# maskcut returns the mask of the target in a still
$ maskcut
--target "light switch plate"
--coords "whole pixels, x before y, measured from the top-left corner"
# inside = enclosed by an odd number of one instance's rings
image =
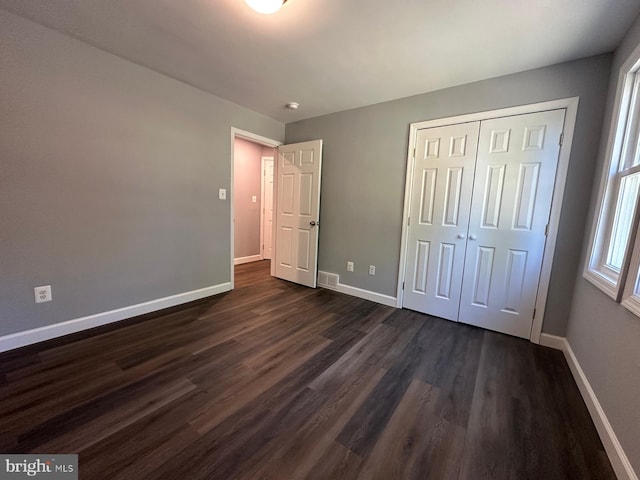
[[[227,196],[226,195],[226,189],[222,188],[220,188],[219,191],[219,199],[222,200],[226,200]]]

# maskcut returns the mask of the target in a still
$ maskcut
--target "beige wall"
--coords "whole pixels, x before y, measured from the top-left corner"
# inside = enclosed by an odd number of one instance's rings
[[[263,146],[240,138],[236,138],[234,144],[234,258],[241,258],[260,254],[261,177],[261,161]],[[256,196],[256,203],[252,202],[252,196]]]

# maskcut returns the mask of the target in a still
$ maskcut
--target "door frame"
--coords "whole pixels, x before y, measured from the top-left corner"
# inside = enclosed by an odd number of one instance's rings
[[[403,283],[405,275],[407,248],[407,237],[409,210],[411,201],[414,164],[414,152],[418,130],[457,124],[559,109],[566,108],[565,121],[563,131],[563,143],[560,150],[551,207],[549,222],[549,229],[544,250],[535,306],[536,315],[533,321],[530,337],[531,342],[539,344],[540,340],[551,273],[551,269],[556,245],[558,228],[568,169],[573,137],[577,116],[579,96],[562,99],[449,117],[413,123],[410,124],[410,129],[406,168],[405,190],[402,223],[401,245],[398,274],[396,308],[402,308],[403,302]]]
[[[230,215],[230,279],[231,289],[234,289],[235,272],[234,255],[235,224],[234,195],[234,159],[235,155],[234,148],[236,138],[240,138],[246,140],[265,146],[273,148],[283,145],[282,141],[272,139],[247,131],[235,127],[231,127],[230,138],[231,147],[230,148],[230,180],[228,196],[229,201]],[[275,168],[275,158],[274,160],[274,170]],[[274,196],[274,206],[276,200]],[[262,230],[261,232],[261,240],[262,238]]]
[[[260,246],[261,244],[260,252],[261,258],[264,259],[265,248],[264,241],[265,240],[264,236],[265,216],[266,212],[264,207],[265,203],[265,162],[270,161],[274,163],[274,173],[275,171],[275,158],[272,156],[261,156],[261,204],[260,227]],[[273,249],[273,227],[272,229],[272,251]],[[274,204],[275,200],[272,191],[272,201]],[[272,185],[275,186],[275,181]]]

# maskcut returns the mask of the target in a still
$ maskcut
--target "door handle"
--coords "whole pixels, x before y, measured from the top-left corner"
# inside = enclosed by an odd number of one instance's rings
[[[464,239],[465,237],[465,235],[461,233],[459,233],[458,235],[457,233],[457,238],[460,239]]]
[[[314,221],[310,221],[309,224],[309,225],[313,227],[314,226],[318,225],[319,227],[319,220],[318,222]]]
[[[477,239],[476,235],[472,234],[470,236],[469,234],[469,239],[472,240],[472,241]]]

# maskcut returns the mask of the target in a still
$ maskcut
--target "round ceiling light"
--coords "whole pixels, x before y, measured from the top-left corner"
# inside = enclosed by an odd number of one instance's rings
[[[286,104],[286,108],[290,109],[291,110],[297,110],[299,107],[299,103],[295,102],[291,102]]]
[[[259,13],[266,14],[271,14],[277,12],[287,0],[245,0],[246,3],[254,10]]]

